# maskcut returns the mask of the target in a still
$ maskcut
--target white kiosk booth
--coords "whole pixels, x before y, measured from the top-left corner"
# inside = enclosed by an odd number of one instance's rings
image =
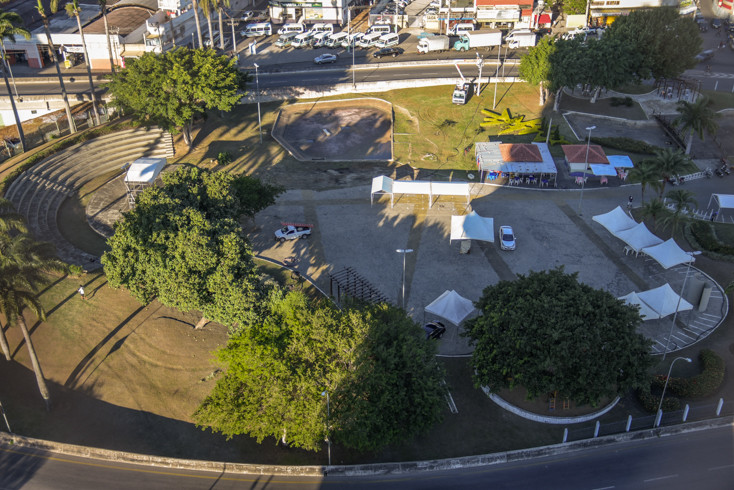
[[[124,181],[127,193],[129,207],[132,208],[135,204],[136,196],[144,190],[154,184],[167,162],[165,158],[150,158],[144,157],[136,160],[129,165]]]

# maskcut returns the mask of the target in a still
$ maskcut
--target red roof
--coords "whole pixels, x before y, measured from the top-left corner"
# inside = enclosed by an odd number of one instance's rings
[[[539,24],[550,24],[552,21],[551,16],[548,14],[541,14],[537,22]]]
[[[532,0],[476,0],[476,6],[484,6],[507,5],[528,6],[532,6]]]
[[[500,144],[499,146],[503,162],[541,162],[543,161],[537,145],[524,143],[526,144]]]
[[[528,8],[529,9],[522,9],[521,12],[521,16],[523,17],[530,16],[532,13],[532,9]]]
[[[586,158],[587,145],[561,145],[567,161],[570,163],[583,163],[587,160],[589,164],[602,164],[600,163],[608,164],[609,162],[605,155],[604,151],[600,145],[589,145],[588,160]]]

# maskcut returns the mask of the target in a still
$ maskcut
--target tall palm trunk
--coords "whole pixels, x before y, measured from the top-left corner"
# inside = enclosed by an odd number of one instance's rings
[[[221,4],[218,9],[218,29],[220,37],[220,48],[223,52],[225,48],[225,36],[223,30],[223,14],[221,6]]]
[[[13,112],[16,126],[23,151],[26,150],[25,136],[22,127],[13,95],[11,91],[10,85],[7,74],[9,69],[5,54],[4,45],[0,47],[0,54],[2,58],[2,63],[3,75],[8,95],[11,103],[11,107]]]
[[[7,361],[11,361],[11,356],[8,342],[3,329],[2,325],[0,325],[0,347]]]
[[[693,137],[694,135],[694,130],[692,129],[691,128],[688,134],[686,144],[685,155],[689,155],[692,148]]]
[[[82,26],[79,14],[77,12],[76,18],[80,34],[86,65],[86,69],[87,71],[91,97],[95,120],[95,124],[99,126],[101,124],[96,99],[96,95],[92,77],[91,64],[88,53]]]
[[[23,334],[30,358],[40,393],[46,405],[47,410],[50,410],[51,399],[50,398],[50,394],[39,362],[28,330],[22,312],[18,312],[18,324]]]
[[[201,27],[200,20],[198,16],[198,0],[192,0],[193,4],[194,13],[194,17],[195,21],[199,44],[199,48],[203,48],[203,40]]]
[[[110,67],[113,74],[117,73],[116,72],[115,67],[115,62],[113,58],[113,54],[109,29],[107,15],[107,10],[106,5],[99,4],[101,9],[104,23],[105,32],[108,50],[109,55]]]
[[[52,58],[55,65],[65,106],[65,109],[69,125],[71,135],[77,131],[69,103],[68,98],[60,68],[58,59],[51,36],[48,18],[43,15],[43,24],[49,48],[51,52]]]
[[[211,48],[213,49],[215,48],[214,44],[214,40],[212,24],[211,13],[210,7],[207,4],[206,9],[205,16],[207,20],[208,28],[209,42],[210,40]]]

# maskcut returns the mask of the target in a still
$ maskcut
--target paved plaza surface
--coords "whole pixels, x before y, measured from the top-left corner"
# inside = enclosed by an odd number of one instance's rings
[[[578,272],[579,280],[593,287],[607,290],[616,296],[643,291],[669,283],[677,293],[681,290],[687,267],[678,266],[666,271],[649,257],[624,254],[624,244],[592,220],[592,216],[607,212],[619,205],[624,206],[630,193],[639,201],[639,186],[587,190],[581,202],[579,190],[535,189],[531,190],[474,184],[470,206],[463,198],[441,197],[429,208],[426,196],[396,196],[395,205],[391,209],[389,197],[382,197],[370,206],[370,187],[364,186],[319,192],[300,190],[288,191],[272,206],[258,214],[255,221],[258,229],[251,237],[256,254],[278,261],[293,256],[298,258],[296,268],[328,293],[330,286],[329,274],[351,267],[398,306],[401,298],[402,257],[395,249],[409,248],[415,251],[407,255],[405,293],[407,310],[417,322],[439,318],[424,315],[424,308],[446,290],[452,290],[473,301],[479,300],[484,288],[501,280],[511,280],[520,274],[563,266],[566,272]],[[500,251],[498,244],[473,242],[470,254],[459,254],[459,242],[449,243],[451,215],[465,214],[473,210],[482,216],[495,218],[495,229],[504,224],[512,225],[517,235],[517,251]],[[680,312],[669,349],[678,350],[708,335],[724,318],[728,310],[727,300],[717,284],[706,311]],[[282,222],[307,222],[315,226],[311,239],[276,243],[272,234]],[[673,318],[643,322],[642,333],[654,340],[653,353],[663,353]],[[440,343],[439,352],[444,355],[468,355],[472,350],[455,325],[451,325]],[[705,179],[686,184],[686,189],[695,193],[700,205],[707,203],[711,192],[721,191],[722,179]],[[699,272],[694,265],[688,283]],[[703,277],[704,281],[715,284],[710,278]]]

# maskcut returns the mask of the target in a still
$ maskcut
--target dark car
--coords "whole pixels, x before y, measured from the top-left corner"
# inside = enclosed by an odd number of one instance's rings
[[[386,47],[379,50],[373,53],[373,58],[381,58],[385,56],[389,56],[396,57],[404,52],[404,49],[399,47]]]
[[[722,23],[721,19],[716,18],[711,21],[712,28],[718,29],[721,28],[722,24]]]

